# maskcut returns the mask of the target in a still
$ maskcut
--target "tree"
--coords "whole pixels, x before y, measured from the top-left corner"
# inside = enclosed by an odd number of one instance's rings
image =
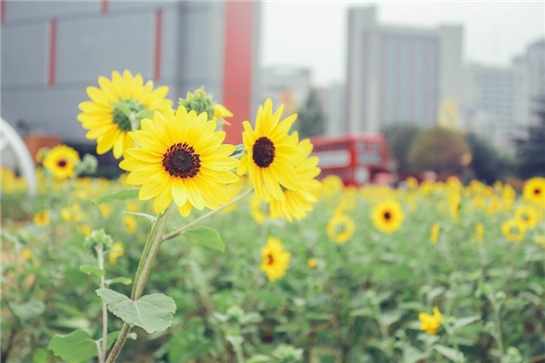
[[[517,140],[516,149],[516,153],[519,164],[519,170],[520,174],[523,178],[527,178],[540,175],[545,177],[545,98],[538,100],[538,107],[535,113],[539,120],[537,125],[528,127],[528,135],[526,139],[521,139]]]
[[[298,113],[298,120],[297,124],[301,139],[302,138],[312,137],[324,134],[325,130],[326,117],[322,109],[316,90],[312,89],[309,94],[303,106]]]
[[[471,133],[464,136],[464,138],[471,151],[472,159],[470,166],[476,179],[491,184],[496,181],[502,179],[508,171],[508,166],[506,161],[501,157],[499,153],[488,141],[483,139],[472,133]]]
[[[413,144],[409,153],[409,165],[416,170],[421,171],[431,170],[439,174],[444,173],[454,173],[461,174],[463,167],[468,165],[471,160],[470,150],[467,144],[457,132],[439,127],[435,127],[422,132]]]
[[[408,159],[409,152],[413,143],[417,138],[421,131],[419,127],[404,125],[405,126],[398,125],[390,126],[383,130],[383,133],[388,145],[389,159],[395,161],[397,165],[396,171],[402,173],[410,170]]]

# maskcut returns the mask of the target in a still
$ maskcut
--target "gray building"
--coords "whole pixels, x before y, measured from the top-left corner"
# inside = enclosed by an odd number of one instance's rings
[[[256,109],[258,100],[251,97],[258,88],[258,68],[259,4],[255,2],[222,1],[208,2],[172,1],[95,1],[2,1],[1,48],[1,115],[11,123],[24,122],[35,133],[58,135],[66,142],[84,142],[85,132],[77,121],[78,104],[87,99],[85,87],[96,86],[99,75],[110,77],[113,70],[121,71],[128,69],[154,81],[157,86],[166,84],[170,89],[168,97],[176,103],[178,97],[203,86],[235,114],[232,128],[227,130],[232,142],[239,142],[240,121],[250,118],[251,111]]]
[[[463,72],[463,28],[459,26],[441,26],[434,28],[423,28],[386,25],[378,22],[376,6],[349,9],[348,18],[348,46],[347,87],[348,107],[344,132],[378,132],[391,125],[412,125],[425,127],[435,125],[438,117],[438,109],[444,100],[462,101],[463,82],[460,76]]]
[[[312,74],[310,68],[282,65],[284,66],[271,66],[263,68],[260,75],[261,85],[261,101],[270,98],[273,102],[273,107],[277,107],[281,104],[285,104],[285,109],[284,114],[296,113],[306,100],[312,87]]]

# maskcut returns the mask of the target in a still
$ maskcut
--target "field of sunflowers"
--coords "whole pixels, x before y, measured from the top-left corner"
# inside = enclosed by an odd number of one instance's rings
[[[385,186],[345,187],[336,175],[319,180],[318,158],[312,156],[312,144],[291,130],[297,115],[285,116],[268,101],[261,107],[254,122],[244,122],[243,145],[225,145],[222,126],[232,114],[202,90],[189,93],[174,110],[164,87],[157,88],[127,71],[98,79],[100,88],[88,87],[89,101],[81,103],[79,120],[101,154],[112,152],[120,161],[121,177],[113,179],[87,177],[97,168],[96,159],[63,145],[37,154],[38,194],[29,198],[25,182],[14,171],[2,168],[2,362],[256,362],[296,363],[394,362],[411,363],[462,362],[545,363],[545,178],[530,178],[520,191],[500,182],[490,186],[474,181],[464,185],[453,177],[445,182],[418,182],[411,178],[398,189]]]

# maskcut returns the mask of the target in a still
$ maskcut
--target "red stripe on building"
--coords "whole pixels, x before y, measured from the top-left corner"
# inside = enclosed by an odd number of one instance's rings
[[[56,73],[55,75],[56,67],[56,59],[57,37],[57,20],[52,18],[50,25],[50,37],[49,60],[48,86],[53,86],[55,83],[56,77],[55,79]]]
[[[230,120],[231,125],[225,125],[224,129],[227,133],[226,142],[233,144],[241,143],[243,130],[242,121],[250,120],[252,92],[252,64],[254,13],[255,4],[251,1],[245,1],[227,0],[226,5],[225,34],[223,82],[223,103],[235,116]]]
[[[162,25],[163,11],[160,9],[156,11],[155,26],[155,40],[154,63],[154,79],[156,80],[160,79],[161,75],[161,63],[162,41]]]
[[[108,12],[109,8],[109,1],[107,0],[102,0],[101,3],[101,12],[102,14],[106,14]]]
[[[5,20],[6,8],[6,1],[4,0],[0,0],[0,24],[3,24]]]

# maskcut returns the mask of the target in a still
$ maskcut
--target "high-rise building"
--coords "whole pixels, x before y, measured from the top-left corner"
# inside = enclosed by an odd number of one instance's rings
[[[34,132],[60,136],[66,142],[83,143],[85,132],[76,120],[79,103],[87,99],[86,86],[96,86],[99,75],[110,77],[113,70],[121,71],[128,69],[170,89],[168,96],[176,105],[178,97],[203,86],[236,115],[226,128],[228,142],[239,143],[242,126],[240,121],[250,118],[250,112],[257,107],[258,73],[259,2],[249,1],[243,2],[232,0],[208,2],[170,1],[116,1],[100,0],[79,2],[55,1],[3,1],[1,7],[1,66],[2,78],[1,115],[11,123],[23,122]]]
[[[260,77],[261,89],[261,102],[270,97],[273,102],[273,106],[277,107],[281,104],[285,105],[284,114],[296,113],[306,100],[311,89],[312,79],[311,69],[305,67],[285,66],[270,66],[262,69]]]
[[[346,111],[346,84],[338,82],[334,82],[320,90],[320,97],[323,111],[326,116],[326,135],[331,136],[341,135],[344,131],[343,129]]]
[[[507,66],[494,66],[478,64],[471,64],[466,67],[465,75],[466,81],[464,111],[465,124],[468,129],[487,139],[502,150],[513,151],[515,139],[525,137],[528,126],[533,124],[537,121],[535,113],[539,100],[545,99],[545,40],[540,40],[528,46],[524,54],[514,58],[511,64]]]
[[[425,127],[437,124],[439,106],[445,100],[461,103],[463,94],[463,80],[459,76],[463,71],[463,27],[455,25],[447,25],[434,28],[422,28],[380,24],[377,18],[377,10],[375,6],[349,9],[348,22],[348,47],[347,88],[348,106],[344,132],[377,132],[391,125],[411,125]]]

